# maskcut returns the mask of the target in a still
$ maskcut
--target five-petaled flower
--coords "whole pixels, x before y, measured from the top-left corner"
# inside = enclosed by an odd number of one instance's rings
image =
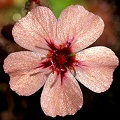
[[[86,48],[98,39],[102,33],[104,28],[104,23],[102,19],[98,16],[88,11],[83,7],[79,5],[72,5],[64,9],[57,21],[54,15],[49,8],[45,7],[37,7],[33,9],[23,18],[16,23],[14,27],[12,33],[17,44],[31,51],[23,51],[12,53],[5,59],[4,64],[4,71],[10,75],[10,88],[18,94],[20,95],[27,96],[34,94],[37,91],[44,85],[40,100],[42,109],[46,115],[54,117],[57,115],[64,116],[68,114],[71,115],[75,114],[83,105],[83,96],[79,85],[77,80],[91,90],[97,93],[103,92],[107,90],[110,86],[113,80],[113,73],[119,62],[117,57],[114,52],[110,49],[106,47],[100,46]]]

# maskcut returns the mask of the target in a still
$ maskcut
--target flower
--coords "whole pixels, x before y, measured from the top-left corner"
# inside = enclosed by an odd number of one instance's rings
[[[49,116],[55,117],[56,115],[63,116],[68,115],[66,114],[72,115],[76,113],[83,105],[83,95],[77,80],[91,90],[97,93],[103,92],[107,90],[110,86],[113,80],[112,76],[114,71],[118,64],[118,59],[114,52],[110,49],[106,47],[102,46],[98,46],[85,49],[87,47],[97,40],[102,33],[104,28],[104,23],[102,19],[98,16],[88,11],[83,7],[79,5],[72,5],[64,9],[57,21],[54,15],[49,8],[45,7],[37,7],[33,9],[23,18],[16,23],[13,29],[12,34],[17,44],[31,51],[23,51],[12,53],[5,59],[4,64],[4,71],[10,75],[10,88],[18,94],[26,96],[32,95],[44,85],[44,87],[41,96],[41,106],[45,114]]]

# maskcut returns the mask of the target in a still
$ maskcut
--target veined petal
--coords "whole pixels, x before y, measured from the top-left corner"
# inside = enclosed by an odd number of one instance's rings
[[[23,51],[19,52],[16,52],[12,53],[9,55],[7,57],[4,61],[4,70],[6,73],[10,73],[24,70],[28,70],[38,67],[40,63],[41,59],[43,56],[39,53],[32,52],[28,51]]]
[[[46,76],[45,73],[41,72],[36,69],[37,70],[22,71],[17,72],[13,73],[10,74],[10,80],[9,85],[10,83],[10,88],[18,94],[24,96],[28,96],[33,94],[37,91],[42,87],[46,80]]]
[[[99,93],[102,92],[106,91],[110,86],[113,80],[113,73],[116,67],[118,66],[119,62],[117,57],[114,52],[110,49],[105,47],[100,46],[98,47],[92,47],[84,50],[76,54],[76,59],[79,61],[75,68],[76,70],[76,77],[78,80],[79,81],[88,88],[95,92]]]
[[[55,41],[57,45],[58,44],[63,44],[67,42],[73,43],[72,44],[72,46],[73,52],[77,52],[85,48],[90,45],[97,40],[97,39],[102,33],[104,28],[104,24],[102,19],[98,16],[88,11],[83,7],[79,5],[72,5],[70,6],[64,10],[63,11],[60,16],[58,20],[57,29],[57,33],[58,41]]]
[[[56,34],[56,21],[57,21],[54,15],[50,9],[46,7],[42,7],[40,6],[33,9],[23,18],[17,22],[13,28],[13,29],[12,33],[15,40],[19,45],[27,49],[34,51],[40,51],[41,53],[41,49],[48,49],[47,43],[46,40],[49,41],[53,41],[54,38],[55,40]],[[45,50],[44,52],[46,52]]]
[[[43,110],[46,115],[54,117],[57,115],[62,116],[64,116],[68,114],[71,115],[75,114],[82,106],[83,104],[83,98],[81,90],[79,86],[79,85],[75,79],[71,74],[72,73],[67,72],[64,77],[63,80],[62,85],[60,81],[61,81],[60,76],[59,77],[54,73],[55,74],[51,73],[51,74],[46,82],[44,87],[43,90],[41,97],[41,105]],[[56,79],[56,82],[54,83],[54,82]],[[53,83],[55,84],[54,85],[52,85]]]
[[[12,53],[5,59],[4,64],[4,68],[5,72],[9,74],[10,78],[10,88],[17,93],[17,94],[22,95],[28,96],[34,93],[42,87],[46,79],[46,75],[48,71],[41,71],[42,68],[39,68],[39,67],[41,60],[42,55],[41,54],[28,51],[23,51],[19,52]]]

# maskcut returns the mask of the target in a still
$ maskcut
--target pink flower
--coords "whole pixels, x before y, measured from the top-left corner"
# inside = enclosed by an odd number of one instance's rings
[[[114,52],[110,49],[106,47],[101,46],[84,49],[96,41],[102,33],[104,28],[104,24],[101,18],[93,13],[89,12],[79,5],[71,5],[62,12],[58,20],[57,21],[54,15],[49,8],[43,7],[38,7],[33,9],[23,18],[16,23],[14,27],[12,33],[17,44],[31,51],[24,51],[12,53],[5,59],[4,64],[4,71],[10,75],[10,86],[13,91],[20,95],[27,96],[34,94],[37,91],[44,85],[40,100],[42,109],[46,115],[54,117],[57,115],[64,116],[68,114],[71,115],[75,114],[83,105],[83,96],[79,85],[77,80],[91,90],[97,93],[103,92],[107,90],[110,86],[113,80],[113,73],[119,62]]]

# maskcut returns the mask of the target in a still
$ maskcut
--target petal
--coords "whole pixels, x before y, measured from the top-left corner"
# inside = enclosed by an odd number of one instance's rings
[[[84,85],[88,88],[95,92],[99,93],[102,92],[106,91],[110,86],[113,80],[113,73],[115,69],[119,63],[118,59],[114,52],[110,49],[106,47],[98,46],[100,47],[92,47],[84,50],[76,54],[76,58],[78,62],[80,63],[76,64],[76,68],[75,68],[77,72],[76,73],[76,78]]]
[[[39,71],[35,70],[31,70],[27,71],[24,71],[12,73],[10,75],[10,80],[9,85],[10,83],[10,88],[18,94],[24,96],[28,96],[33,94],[37,91],[42,87],[46,80],[46,77],[44,73],[40,73]]]
[[[33,9],[27,15],[16,23],[13,29],[12,33],[16,42],[21,46],[27,49],[34,51],[40,51],[41,53],[41,49],[48,49],[48,47],[46,41],[46,40],[53,41],[56,35],[56,21],[57,21],[54,15],[49,8],[45,7],[37,7]]]
[[[69,73],[66,73],[64,78],[63,79],[63,84],[61,84],[61,81],[60,76],[58,77],[57,75],[53,74],[51,74],[46,82],[44,87],[43,90],[41,97],[41,105],[43,110],[46,115],[54,117],[57,115],[62,116],[64,116],[68,114],[71,115],[75,114],[82,106],[83,104],[83,98],[81,90],[77,82],[73,76]],[[55,84],[51,87],[51,86],[54,82],[57,77],[57,80]]]
[[[42,87],[46,79],[46,77],[45,72],[43,72],[39,69],[41,68],[37,68],[40,64],[41,60],[41,56],[40,54],[28,51],[22,51],[20,52],[12,53],[5,59],[4,64],[4,68],[5,72],[9,74],[10,76],[10,88],[17,93],[17,94],[22,95],[28,96],[34,93]]]
[[[102,19],[98,16],[88,11],[83,7],[79,5],[71,5],[62,12],[58,20],[57,29],[57,36],[59,41],[55,41],[58,42],[55,44],[63,44],[67,42],[72,42],[72,48],[74,52],[76,52],[80,50],[85,48],[97,40],[97,39],[102,33],[104,28],[104,24]]]
[[[30,69],[38,67],[38,66],[40,63],[42,55],[38,53],[27,51],[23,51],[19,52],[16,52],[12,53],[9,55],[8,56],[4,61],[4,70],[6,73],[10,73],[23,70],[30,70]]]

